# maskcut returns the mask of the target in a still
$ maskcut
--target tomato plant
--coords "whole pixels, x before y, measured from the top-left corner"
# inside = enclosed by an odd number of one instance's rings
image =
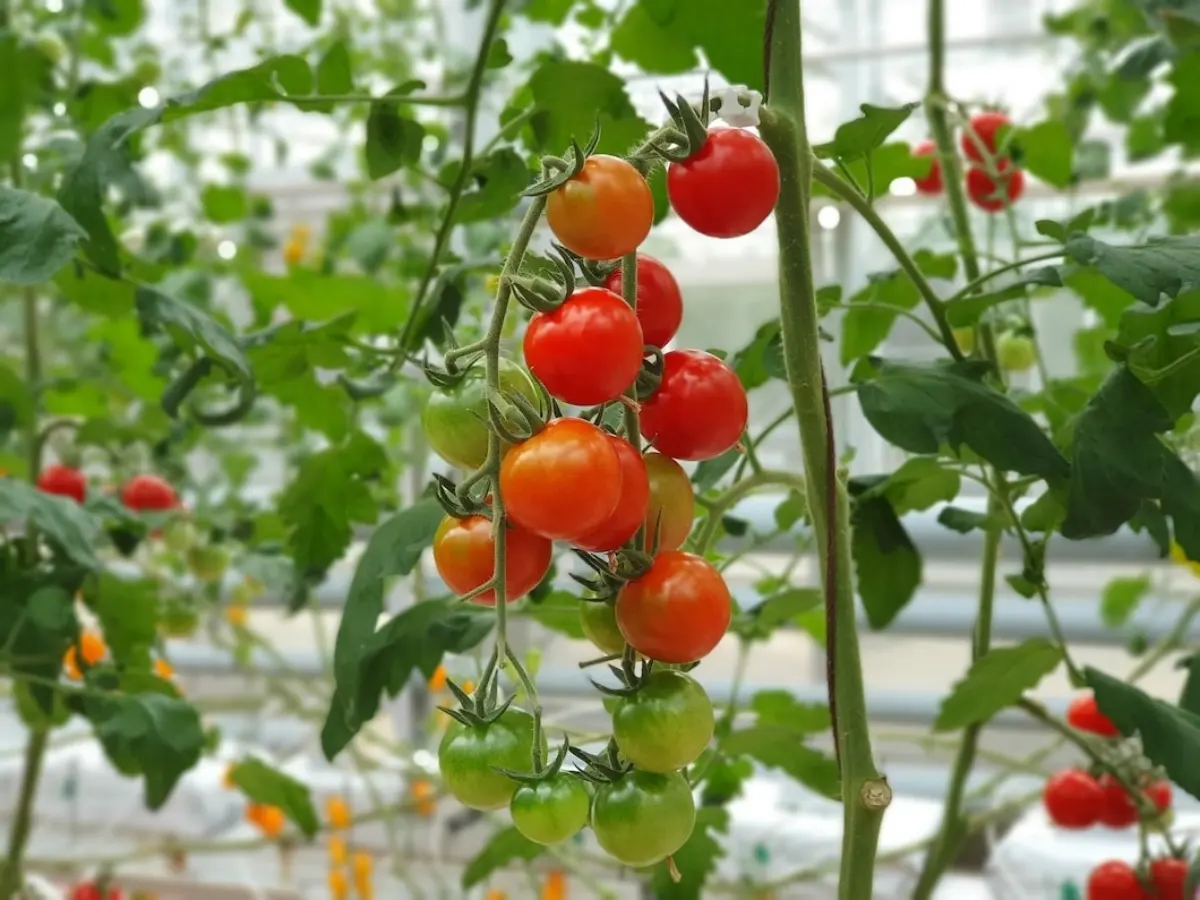
[[[725,363],[710,354],[693,350],[676,350],[665,353],[661,381],[655,393],[643,403],[641,421],[643,434],[659,452],[674,459],[705,460],[718,456],[736,445],[744,432],[748,418],[748,402],[745,390],[737,376]]]
[[[438,573],[448,586],[459,595],[468,595],[492,581],[495,571],[496,546],[492,531],[492,520],[477,515],[459,519],[447,515],[439,525],[433,541],[433,557]],[[505,595],[508,603],[527,595],[545,576],[550,566],[552,555],[551,541],[517,525],[506,525],[505,546]],[[495,590],[489,589],[474,596],[472,601],[485,605],[494,605],[496,601]]]
[[[456,385],[434,391],[421,409],[421,426],[430,449],[447,462],[462,469],[471,470],[481,465],[487,457],[488,430],[486,425],[488,392],[483,365],[477,364],[468,368]],[[536,388],[523,368],[510,360],[501,358],[499,362],[499,384],[501,393],[520,395],[531,403],[539,403],[539,397]]]
[[[780,189],[779,168],[771,151],[757,135],[743,129],[718,128],[710,131],[702,147],[686,160],[670,163],[667,173],[667,191],[672,208],[684,222],[700,233],[711,237],[730,238],[747,234],[758,228],[774,210]]]
[[[587,406],[602,404],[616,399],[632,386],[641,368],[643,352],[643,334],[636,313],[619,295],[602,288],[585,288],[574,293],[552,312],[535,313],[524,335],[524,354],[531,371],[551,395],[569,404]]]
[[[582,170],[549,195],[546,210],[547,221],[557,240],[569,250],[587,259],[600,260],[616,259],[635,251],[649,233],[653,223],[654,207],[650,188],[640,173],[627,160],[603,154],[589,157],[583,164]]]
[[[561,843],[579,832],[588,822],[591,803],[591,797],[583,781],[567,772],[560,772],[545,780],[520,786],[512,797],[510,811],[514,825],[521,834],[537,843],[549,845]]]
[[[615,782],[598,787],[592,806],[591,826],[601,847],[620,863],[631,866],[647,866],[662,860],[679,850],[691,833],[695,818],[695,806],[691,791],[685,778],[678,772],[659,774],[634,770]]]
[[[507,806],[518,788],[518,782],[496,769],[500,768],[515,772],[530,772],[534,742],[534,719],[528,712],[509,707],[495,721],[468,725],[457,721],[449,726],[439,745],[438,762],[446,787],[459,802],[473,809],[494,810]]]
[[[728,588],[718,571],[703,558],[683,551],[661,551],[648,571],[622,588],[616,600],[615,613],[618,625],[627,642],[636,650],[651,659],[666,663],[687,663],[700,660],[714,649],[724,635],[730,621],[732,601]]]
[[[714,725],[712,704],[701,685],[685,673],[671,670],[656,670],[632,694],[620,700],[613,714],[613,736],[622,754],[640,770],[665,774],[683,768],[695,762],[712,738]]]
[[[662,262],[653,257],[639,253],[636,257],[637,286],[636,295],[636,314],[642,330],[643,339],[646,345],[662,348],[668,344],[679,329],[683,316],[683,300],[681,290],[673,274]],[[624,282],[621,268],[617,268],[605,278],[604,287],[618,296],[622,295]]]

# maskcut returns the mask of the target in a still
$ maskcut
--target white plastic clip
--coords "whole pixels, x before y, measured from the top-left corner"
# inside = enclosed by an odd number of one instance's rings
[[[735,127],[757,127],[759,123],[759,112],[762,101],[762,94],[740,85],[733,85],[715,91],[711,96],[719,103],[716,116],[729,125]]]

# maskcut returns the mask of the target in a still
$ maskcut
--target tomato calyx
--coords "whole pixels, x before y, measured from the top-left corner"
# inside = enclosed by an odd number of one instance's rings
[[[484,498],[474,496],[466,482],[457,485],[445,475],[433,473],[433,496],[448,515],[458,519],[463,519],[477,515],[491,519],[491,509]]]
[[[592,754],[575,747],[570,747],[570,753],[584,764],[584,768],[577,771],[577,776],[593,784],[614,784],[634,769],[631,763],[621,760],[615,740],[610,739],[602,754]]]
[[[531,197],[539,197],[553,192],[583,172],[585,162],[596,150],[601,135],[598,119],[586,146],[581,147],[576,139],[572,137],[568,158],[546,155],[541,159],[543,170],[550,174],[525,190],[522,196]]]
[[[440,710],[462,725],[469,727],[478,727],[490,725],[500,719],[516,699],[512,695],[499,704],[495,703],[496,685],[493,668],[492,673],[487,673],[473,694],[469,694],[451,679],[447,679],[446,686],[459,703],[459,708],[439,707]]]
[[[662,142],[652,144],[650,149],[658,156],[669,162],[681,162],[687,160],[702,149],[708,137],[708,120],[711,107],[710,89],[706,78],[701,102],[698,109],[678,93],[673,101],[660,90],[659,94],[674,126],[674,133],[667,132]]]
[[[564,740],[556,752],[555,756],[543,767],[539,766],[532,772],[520,772],[493,765],[493,770],[522,784],[535,785],[551,779],[558,775],[568,755],[572,750],[569,739],[564,736]],[[536,751],[540,756],[540,749]]]
[[[544,276],[514,276],[510,281],[512,293],[517,301],[533,312],[550,313],[557,309],[574,294],[577,286],[576,265],[576,256],[556,242],[552,247],[552,259],[558,274],[558,279]]]
[[[606,600],[614,597],[625,584],[642,576],[649,570],[653,563],[653,556],[634,547],[626,547],[604,556],[577,549],[572,550],[576,556],[588,566],[595,574],[591,576],[585,576],[570,572],[570,577],[586,589],[594,593],[597,600]]]

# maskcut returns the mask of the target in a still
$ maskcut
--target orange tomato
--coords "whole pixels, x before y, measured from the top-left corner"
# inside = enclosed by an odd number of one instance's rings
[[[436,810],[436,799],[432,786],[428,781],[419,780],[412,783],[412,794],[418,814],[423,817],[428,818],[432,816]]]
[[[357,851],[353,854],[352,865],[354,882],[356,891],[361,895],[371,892],[372,883],[373,865],[374,860],[371,854],[365,851]]]
[[[153,670],[156,676],[165,680],[170,680],[174,677],[175,673],[174,669],[168,661],[162,658],[155,659]]]
[[[566,900],[567,894],[567,885],[565,873],[561,870],[556,869],[549,872],[542,888],[541,895],[541,900]]]
[[[247,610],[245,605],[240,604],[226,606],[224,613],[225,618],[228,623],[235,627],[244,627],[247,620]]]
[[[447,681],[447,673],[444,665],[439,665],[428,681],[428,687],[431,692],[439,692],[445,689]]]
[[[236,764],[231,763],[226,768],[223,778],[223,786],[227,789],[234,789],[236,786],[233,780],[233,774]]]
[[[337,835],[333,835],[328,838],[327,845],[327,849],[330,863],[337,866],[344,865],[347,859],[347,846],[344,839]]]
[[[104,658],[107,652],[107,647],[103,639],[96,631],[86,630],[82,632],[78,643],[67,649],[63,663],[69,678],[79,681],[83,676],[79,663],[78,655],[81,651],[83,662],[88,666],[94,666]]]
[[[338,830],[344,830],[350,827],[351,817],[350,807],[344,799],[338,796],[332,796],[327,799],[325,806],[326,817],[331,827]]]
[[[338,869],[331,869],[328,874],[328,885],[330,894],[333,900],[345,900],[349,893],[349,889],[345,873]]]
[[[493,889],[488,892],[485,900],[507,900],[508,896],[506,892],[500,889]]]
[[[286,820],[282,811],[279,807],[265,804],[252,803],[247,806],[246,817],[249,821],[257,826],[264,836],[270,839],[277,839],[282,833]]]

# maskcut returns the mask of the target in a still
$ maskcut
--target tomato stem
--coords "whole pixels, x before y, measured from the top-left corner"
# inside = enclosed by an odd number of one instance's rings
[[[793,0],[772,0],[767,15],[766,50],[770,104],[762,112],[760,132],[780,165],[781,189],[776,211],[780,266],[780,293],[783,348],[789,386],[800,429],[809,511],[814,528],[826,595],[827,669],[831,714],[841,770],[844,823],[838,894],[839,900],[870,900],[873,894],[874,867],[886,794],[874,788],[883,782],[873,759],[865,701],[849,543],[849,503],[843,478],[839,477],[829,391],[820,355],[820,331],[812,269],[810,206],[814,161],[806,130],[800,2]],[[883,802],[867,804],[864,797],[884,797]]]

